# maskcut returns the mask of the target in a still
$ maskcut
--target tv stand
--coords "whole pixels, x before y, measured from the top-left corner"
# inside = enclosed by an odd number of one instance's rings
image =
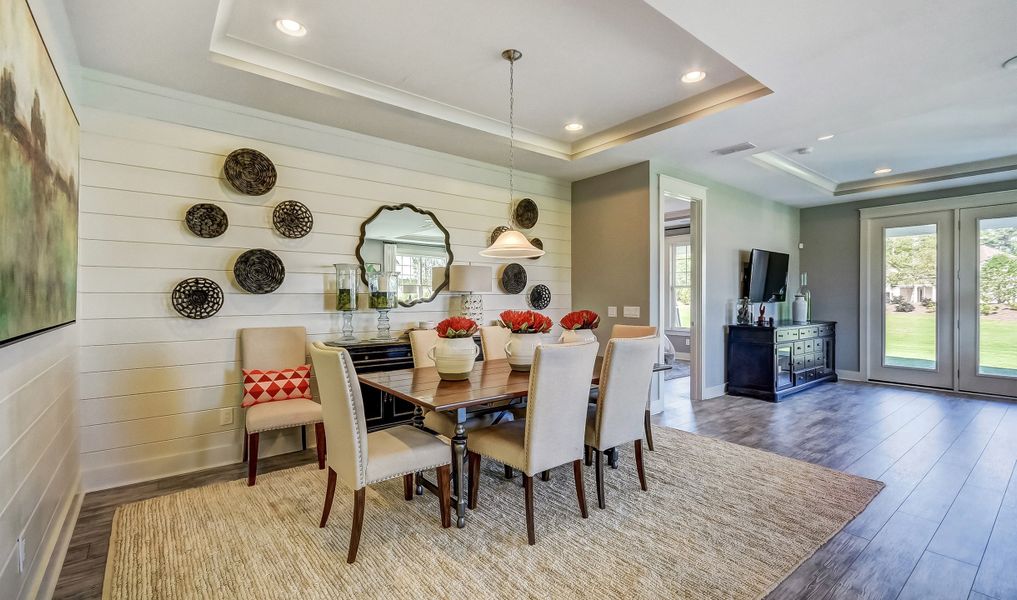
[[[728,325],[727,348],[727,394],[749,396],[777,402],[792,394],[828,381],[838,381],[835,366],[835,322],[817,321],[801,324],[788,321],[779,321],[771,325]]]

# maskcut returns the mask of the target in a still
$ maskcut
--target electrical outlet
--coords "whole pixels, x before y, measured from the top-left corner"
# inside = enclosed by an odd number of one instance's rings
[[[18,537],[17,540],[18,562],[18,570],[20,574],[24,572],[26,556],[26,541],[24,537]]]
[[[640,314],[640,306],[625,306],[623,309],[623,313],[624,317],[631,318],[639,318]]]
[[[233,408],[221,408],[219,415],[219,425],[229,425],[233,423]]]
[[[685,338],[685,344],[686,346],[690,346],[690,338]]]
[[[617,307],[615,306],[609,306],[607,309],[607,313],[608,317],[617,317]]]

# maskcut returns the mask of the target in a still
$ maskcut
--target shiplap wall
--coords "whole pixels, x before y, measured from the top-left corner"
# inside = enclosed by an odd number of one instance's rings
[[[57,544],[61,531],[80,503],[77,440],[77,425],[74,416],[77,393],[77,325],[70,325],[0,348],[0,598],[34,597],[47,571],[60,568],[51,558],[55,555],[58,562],[67,543]],[[16,539],[23,535],[26,540],[25,572],[19,573]],[[68,526],[74,528],[72,516]]]
[[[510,217],[508,192],[496,183],[504,174],[492,165],[482,167],[454,157],[314,126],[313,135],[293,124],[247,117],[224,117],[221,128],[210,115],[225,108],[219,103],[167,96],[163,90],[114,89],[105,82],[92,82],[89,97],[93,106],[82,110],[80,261],[81,386],[79,411],[84,488],[97,489],[240,460],[242,440],[237,332],[243,327],[305,325],[312,340],[334,339],[342,324],[334,309],[334,262],[353,262],[361,222],[383,205],[407,202],[432,211],[449,230],[456,263],[490,264],[497,280],[502,264],[479,256],[492,230]],[[545,313],[557,319],[571,308],[570,202],[568,184],[525,175],[524,193],[540,207],[540,223],[528,234],[542,238],[547,254],[538,260],[524,260],[531,286],[542,282],[551,288],[554,300]],[[220,178],[224,156],[238,147],[253,147],[269,155],[279,172],[274,191],[260,198],[238,195]],[[231,265],[244,250],[258,247],[274,250],[286,264],[286,282],[272,295],[251,295],[240,290],[232,280]],[[170,306],[170,291],[177,282],[193,275],[217,280],[226,293],[225,305],[217,316],[200,322],[182,318]],[[283,238],[271,228],[271,207],[290,199],[305,203],[315,215],[314,232],[299,241]],[[215,202],[229,214],[230,228],[222,237],[208,240],[190,234],[181,220],[188,207],[197,202]],[[448,293],[433,302],[391,312],[393,328],[404,329],[421,320],[438,321],[458,304]],[[485,320],[494,320],[502,309],[526,309],[526,295],[485,294]],[[262,456],[297,448],[296,433],[283,432],[262,441]],[[354,318],[359,335],[370,336],[376,325],[376,312],[364,311]],[[128,114],[119,108],[126,93],[134,95],[130,110],[149,105],[151,115]],[[168,123],[160,107],[169,102],[187,108],[167,113],[190,117]],[[310,137],[335,150],[328,153],[299,146]],[[233,424],[220,425],[221,409],[233,407]],[[378,143],[393,148],[388,159],[378,157]]]

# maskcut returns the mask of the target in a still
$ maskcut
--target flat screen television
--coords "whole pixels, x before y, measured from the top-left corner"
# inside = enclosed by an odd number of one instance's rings
[[[746,267],[743,289],[743,295],[749,298],[749,302],[785,302],[787,283],[787,277],[789,258],[788,254],[757,249],[752,249],[750,256],[750,260]]]

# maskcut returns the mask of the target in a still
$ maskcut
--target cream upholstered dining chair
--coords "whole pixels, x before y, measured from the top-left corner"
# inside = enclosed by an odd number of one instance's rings
[[[248,463],[248,486],[254,486],[256,481],[260,434],[266,431],[315,425],[319,468],[324,470],[326,445],[320,405],[311,399],[309,391],[307,397],[256,403],[245,409],[245,433],[243,457]],[[306,329],[302,327],[277,327],[273,328],[249,328],[240,330],[241,361],[243,370],[276,371],[306,365]],[[302,439],[306,439],[302,430]]]
[[[311,355],[317,379],[326,435],[333,447],[327,458],[328,479],[320,527],[325,527],[334,497],[337,477],[354,490],[353,520],[347,562],[352,564],[357,556],[365,507],[366,486],[402,476],[405,501],[413,500],[414,474],[436,468],[441,522],[443,528],[451,527],[450,470],[451,454],[449,445],[437,437],[411,426],[402,425],[367,433],[362,396],[354,365],[348,351],[342,348],[334,349],[316,342],[311,348]]]
[[[579,507],[583,518],[588,516],[583,485],[581,460],[584,448],[584,431],[590,383],[599,344],[593,343],[538,346],[536,351],[529,381],[527,415],[525,419],[500,424],[476,431],[469,436],[468,448],[469,468],[469,506],[475,509],[478,499],[481,455],[522,472],[524,485],[528,544],[535,545],[533,491],[533,478],[535,474],[572,462]]]
[[[656,336],[638,338],[613,338],[608,342],[600,377],[600,392],[597,405],[589,408],[585,434],[585,444],[595,454],[598,506],[605,509],[604,472],[604,461],[600,453],[634,441],[636,465],[642,491],[647,491],[642,452],[643,416],[659,342]]]
[[[630,325],[617,324],[612,327],[611,338],[634,338],[641,337],[656,336],[658,329],[654,326]],[[649,403],[649,390],[647,390],[647,397],[644,415],[644,432],[648,450],[653,451],[654,447],[652,435],[651,422],[651,417]]]
[[[482,326],[479,328],[484,358],[486,360],[507,359],[505,347],[509,340],[511,332],[508,328],[497,325],[492,326]]]
[[[409,332],[410,344],[415,368],[434,367],[434,362],[428,355],[430,351],[437,343],[438,335],[435,330],[415,330]],[[424,412],[424,426],[430,430],[450,438],[454,437],[456,423],[454,419],[447,414],[429,410]],[[508,413],[494,412],[468,417],[464,425],[466,431],[470,432],[499,422],[512,420],[512,415]]]

